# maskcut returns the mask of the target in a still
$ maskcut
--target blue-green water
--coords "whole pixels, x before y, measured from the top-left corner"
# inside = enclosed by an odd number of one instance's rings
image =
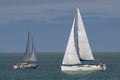
[[[13,70],[12,65],[13,62],[16,61],[20,61],[22,59],[23,55],[24,54],[10,54],[4,53],[6,54],[1,53],[0,56],[0,80],[120,80],[120,53],[94,53],[95,58],[96,58],[107,64],[107,70],[103,72],[101,72],[101,71],[88,74],[69,74],[63,73],[60,71],[60,67],[62,60],[64,54],[62,53],[42,53],[38,54],[38,63],[39,65],[36,70],[32,69],[25,69],[17,70]]]

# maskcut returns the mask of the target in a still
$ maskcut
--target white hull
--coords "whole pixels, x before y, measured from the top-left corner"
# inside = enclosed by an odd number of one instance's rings
[[[39,65],[34,64],[22,63],[16,63],[18,64],[13,64],[13,69],[20,69],[29,68],[34,69]]]
[[[102,71],[106,70],[106,65],[104,63],[101,67],[101,65],[83,65],[69,66],[61,66],[61,71]]]

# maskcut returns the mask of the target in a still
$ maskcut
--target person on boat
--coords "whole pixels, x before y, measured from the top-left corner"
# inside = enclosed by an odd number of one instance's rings
[[[100,65],[102,68],[104,64],[102,63],[100,63]]]
[[[16,65],[16,62],[13,62],[13,65]]]

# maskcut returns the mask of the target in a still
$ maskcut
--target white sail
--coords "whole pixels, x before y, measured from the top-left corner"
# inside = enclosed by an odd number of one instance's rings
[[[62,64],[67,64],[68,65],[75,64],[79,64],[80,62],[77,52],[75,46],[74,34],[74,30],[75,26],[74,28],[75,24],[75,19],[74,19],[72,27],[69,38],[66,49],[65,53]]]
[[[92,53],[88,40],[84,26],[81,15],[80,14],[79,8],[77,8],[77,26],[78,30],[77,28],[78,32],[78,47],[79,51],[80,59],[85,60],[94,60],[94,58],[92,54]]]
[[[32,52],[31,56],[30,61],[32,61],[36,62],[37,61],[36,52],[34,47],[33,40],[32,41]]]
[[[28,40],[27,41],[25,54],[23,60],[23,61],[28,62],[29,62],[30,54],[30,32],[28,32]]]

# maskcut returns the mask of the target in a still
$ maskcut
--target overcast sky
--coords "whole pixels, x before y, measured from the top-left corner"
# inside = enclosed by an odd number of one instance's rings
[[[76,10],[76,7],[80,7],[81,13],[87,33],[92,51],[98,51],[102,52],[106,51],[110,52],[113,51],[117,52],[120,51],[120,8],[120,0],[0,0],[0,52],[7,52],[11,50],[13,52],[23,52],[25,51],[27,36],[27,32],[30,31],[32,36],[34,39],[34,43],[37,51],[40,52],[64,52],[66,47],[70,31],[72,24],[73,18],[75,14]]]

